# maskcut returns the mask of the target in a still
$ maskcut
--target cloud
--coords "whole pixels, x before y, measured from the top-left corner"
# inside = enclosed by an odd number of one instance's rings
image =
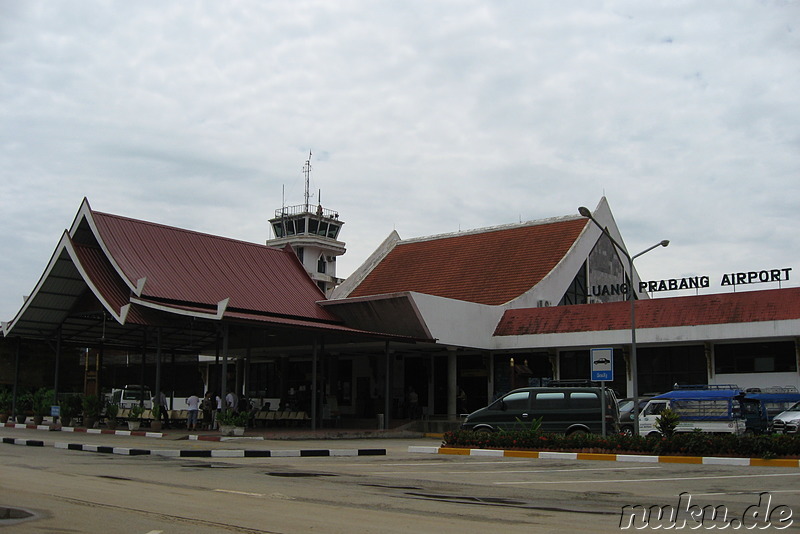
[[[0,262],[6,281],[0,287],[0,318],[13,317],[21,294],[31,290],[63,228],[69,225],[84,195],[99,210],[257,242],[269,239],[267,220],[280,205],[302,203],[302,166],[312,150],[312,195],[321,191],[323,204],[340,212],[348,252],[338,263],[339,275],[350,274],[393,229],[412,237],[574,213],[579,205],[594,206],[605,193],[632,251],[669,237],[671,246],[637,260],[646,278],[670,278],[678,273],[792,266],[797,254],[797,174],[800,167],[800,70],[797,62],[799,5],[775,0],[731,5],[726,2],[460,2],[268,1],[165,3],[49,2],[33,1],[0,5],[0,179],[4,185],[0,208],[6,254]]]

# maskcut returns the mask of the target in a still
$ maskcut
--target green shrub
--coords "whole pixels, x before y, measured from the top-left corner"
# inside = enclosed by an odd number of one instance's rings
[[[666,408],[660,413],[655,422],[655,428],[664,436],[669,437],[673,436],[678,425],[680,418],[679,414],[669,408]]]
[[[68,395],[62,398],[58,403],[62,421],[68,421],[78,416],[82,409],[82,400],[81,396],[72,394],[74,395]]]
[[[51,408],[55,403],[54,389],[40,388],[33,393],[32,398],[32,408],[35,415],[42,416],[49,416],[51,412]]]
[[[144,407],[139,404],[135,404],[131,406],[128,417],[128,421],[139,421],[144,411]]]
[[[242,427],[246,427],[249,420],[249,414],[246,412],[236,413],[230,410],[225,410],[217,414],[217,421],[219,425]]]
[[[7,388],[3,387],[4,388],[0,388],[0,413],[9,413],[11,409],[12,401],[12,394]]]
[[[82,400],[83,417],[95,418],[99,417],[104,406],[104,399],[97,395],[85,395]]]

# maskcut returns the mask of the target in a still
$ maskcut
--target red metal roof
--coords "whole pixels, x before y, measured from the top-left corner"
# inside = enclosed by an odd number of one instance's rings
[[[585,218],[571,218],[551,222],[490,229],[398,243],[348,296],[357,297],[411,291],[489,305],[500,305],[520,296],[540,282],[563,258],[588,222]]]
[[[215,307],[218,302],[230,297],[228,308],[316,320],[342,322],[332,314],[315,303],[325,297],[305,271],[293,252],[235,240],[92,211],[92,217],[102,240],[110,255],[130,282],[135,285],[140,278],[147,277],[142,297],[169,303],[184,304],[198,304]]]
[[[788,320],[800,320],[800,288],[770,290],[641,300],[636,302],[636,328],[657,328]],[[617,330],[630,329],[630,302],[611,303],[506,310],[495,331],[494,336],[507,336]]]

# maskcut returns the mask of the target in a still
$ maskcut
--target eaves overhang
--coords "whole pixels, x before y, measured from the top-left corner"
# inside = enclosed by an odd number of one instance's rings
[[[319,301],[319,305],[330,310],[344,320],[345,324],[353,328],[376,332],[381,332],[413,338],[420,341],[436,342],[427,324],[414,299],[413,292],[400,292],[388,294],[357,297]]]
[[[2,324],[3,336],[18,334],[24,336],[45,337],[57,329],[69,315],[73,307],[84,292],[88,288],[105,310],[119,325],[125,325],[131,305],[117,279],[110,273],[106,258],[74,243],[69,233],[65,230],[46,268],[30,296],[26,298],[22,307],[13,320]]]

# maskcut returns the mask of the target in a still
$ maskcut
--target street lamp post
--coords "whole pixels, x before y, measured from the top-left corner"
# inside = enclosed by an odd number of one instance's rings
[[[632,395],[634,402],[633,409],[634,435],[639,435],[638,368],[636,345],[635,298],[633,286],[634,285],[633,270],[633,261],[640,256],[660,246],[665,247],[669,245],[669,240],[663,240],[653,245],[641,252],[632,256],[611,236],[606,227],[602,226],[593,216],[591,212],[588,208],[582,206],[578,208],[579,214],[591,220],[609,239],[616,248],[625,256],[628,261],[629,273],[629,279],[627,296],[630,303],[631,325],[631,341],[630,364],[632,379]]]

